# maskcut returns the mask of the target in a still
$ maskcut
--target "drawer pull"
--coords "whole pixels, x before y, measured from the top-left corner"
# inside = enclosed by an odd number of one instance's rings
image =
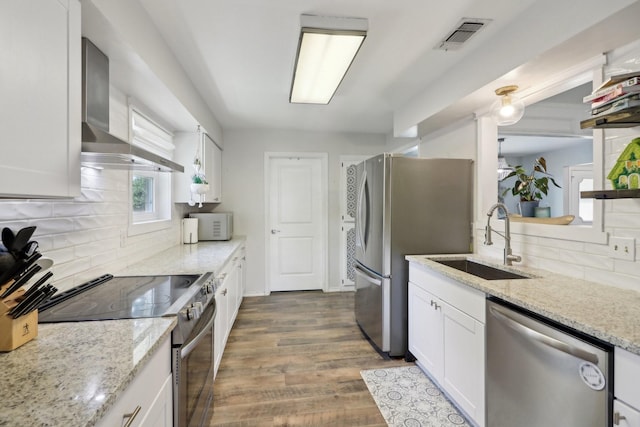
[[[141,405],[138,405],[134,410],[132,413],[125,414],[123,415],[123,419],[128,419],[124,427],[130,427],[137,416],[141,409]]]
[[[626,420],[626,417],[622,415],[619,412],[615,411],[613,417],[613,423],[616,425],[620,425],[620,421],[622,420]]]

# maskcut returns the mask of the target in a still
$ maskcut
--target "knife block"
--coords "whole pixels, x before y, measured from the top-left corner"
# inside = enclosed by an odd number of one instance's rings
[[[35,310],[14,320],[7,312],[20,302],[25,292],[24,288],[21,288],[14,292],[8,297],[0,301],[0,352],[6,352],[11,351],[30,341],[36,337],[38,333],[38,315],[37,310]],[[4,291],[5,286],[3,286],[0,292]]]

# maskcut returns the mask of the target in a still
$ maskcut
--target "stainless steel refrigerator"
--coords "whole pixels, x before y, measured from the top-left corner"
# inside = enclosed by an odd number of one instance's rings
[[[472,161],[465,159],[433,159],[411,158],[388,154],[383,154],[361,162],[357,168],[356,255],[356,280],[355,315],[357,323],[378,350],[391,356],[404,356],[407,351],[407,310],[408,264],[404,255],[466,253],[471,252],[472,218]]]

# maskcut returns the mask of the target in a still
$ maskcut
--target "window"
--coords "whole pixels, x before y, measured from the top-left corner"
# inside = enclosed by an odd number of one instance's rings
[[[592,224],[593,220],[593,199],[580,199],[580,191],[590,191],[594,189],[593,168],[593,164],[586,164],[582,165],[576,165],[565,167],[565,180],[568,184],[566,190],[564,191],[565,197],[564,203],[565,207],[565,212],[575,216],[574,224]]]
[[[147,222],[160,219],[157,214],[158,211],[156,201],[158,199],[157,192],[159,185],[157,185],[155,173],[138,171],[132,172],[132,211],[133,223]]]
[[[129,235],[134,235],[170,227],[171,213],[171,174],[162,172],[146,171],[134,171],[130,172],[131,181],[130,204],[130,220]],[[132,144],[153,152],[167,158],[172,157],[174,147],[172,134],[165,130],[155,122],[135,109],[131,107],[131,120]]]

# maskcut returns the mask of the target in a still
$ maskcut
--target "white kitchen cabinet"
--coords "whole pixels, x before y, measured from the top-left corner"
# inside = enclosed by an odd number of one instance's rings
[[[443,337],[442,316],[441,312],[436,308],[435,304],[442,305],[439,299],[415,284],[410,282],[409,287],[408,302],[409,306],[408,343],[410,352],[414,355],[421,365],[426,370],[436,379],[441,379],[444,364],[443,359],[444,354],[442,350],[443,346]]]
[[[120,426],[131,420],[130,427],[171,427],[173,423],[172,384],[170,339],[167,338],[147,362],[115,403],[97,423],[97,427],[105,427]]]
[[[174,141],[176,148],[174,154],[174,161],[184,166],[184,172],[173,173],[173,197],[175,203],[187,203],[191,202],[200,203],[220,203],[222,199],[222,150],[207,133],[199,133],[179,132],[174,135]],[[209,190],[201,195],[191,192],[192,177],[195,172],[193,163],[198,151],[201,161],[201,171],[205,176],[209,185]]]
[[[222,149],[212,140],[208,134],[205,134],[204,146],[205,158],[205,169],[210,187],[208,192],[205,196],[205,202],[222,203]]]
[[[2,56],[0,63],[0,134],[2,138],[2,155],[0,159],[0,197],[73,197],[80,194],[81,110],[81,9],[79,0],[39,0],[35,1],[7,0],[0,4],[0,49]]]
[[[220,286],[217,289],[215,296],[216,308],[216,316],[214,324],[214,378],[217,374],[226,343],[227,330],[229,330],[227,316],[228,307],[227,302],[228,290]]]
[[[640,356],[620,348],[616,347],[614,351],[614,394],[615,398],[614,403],[614,425],[626,427],[640,427],[640,394],[638,391],[638,384],[640,384]]]
[[[468,287],[417,264],[411,263],[409,270],[408,319],[409,337],[409,349],[416,358],[418,365],[427,372],[467,415],[480,427],[484,426],[485,401],[484,384],[485,294]]]
[[[624,403],[615,398],[613,408],[614,413],[613,418],[613,426],[630,427],[640,427],[640,411]]]
[[[217,312],[214,327],[214,372],[217,373],[227,340],[237,316],[243,297],[244,288],[243,285],[244,251],[244,245],[235,251],[228,262],[216,276],[217,285],[215,297]]]
[[[241,305],[244,295],[246,287],[246,249],[243,245],[240,251],[238,264],[239,262],[239,286],[240,290],[238,294],[238,308]]]

